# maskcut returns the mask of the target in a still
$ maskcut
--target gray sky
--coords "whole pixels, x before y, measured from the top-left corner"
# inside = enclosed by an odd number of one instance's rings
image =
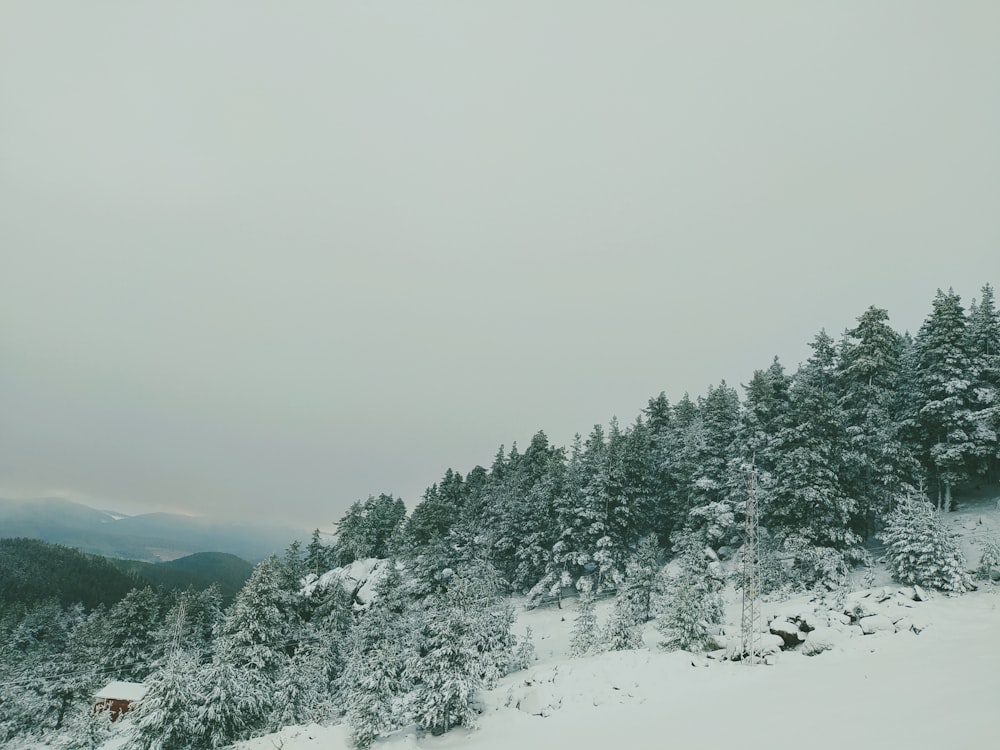
[[[409,505],[450,466],[464,472],[543,428],[559,444],[616,414],[626,423],[661,389],[673,400],[719,380],[740,383],[777,353],[792,370],[821,326],[838,336],[871,303],[887,308],[897,329],[917,329],[937,288],[953,285],[967,303],[985,282],[1000,283],[1000,2],[519,2],[173,2],[0,0],[0,496],[61,494],[124,510],[171,509],[326,525],[356,499],[381,491],[402,495]]]

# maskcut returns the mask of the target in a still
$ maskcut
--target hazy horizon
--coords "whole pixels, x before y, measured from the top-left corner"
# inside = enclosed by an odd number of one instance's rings
[[[558,445],[615,416],[627,423],[661,390],[673,401],[723,380],[736,387],[777,355],[790,371],[808,356],[808,343],[822,327],[836,338],[870,305],[887,308],[894,328],[917,333],[937,288],[954,287],[967,305],[985,283],[1000,284],[1000,47],[997,3],[638,3],[625,6],[585,2],[302,3],[294,11],[258,1],[150,5],[13,1],[0,16],[0,497],[59,495],[123,512],[164,510],[327,527],[355,500],[383,492],[403,497],[408,507],[450,467],[463,473],[542,429]]]

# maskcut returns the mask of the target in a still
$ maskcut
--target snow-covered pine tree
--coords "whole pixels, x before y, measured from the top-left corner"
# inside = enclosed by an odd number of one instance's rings
[[[340,565],[346,565],[355,560],[372,557],[383,558],[390,554],[390,546],[399,528],[406,520],[405,506],[402,500],[383,493],[376,497],[370,495],[364,503],[356,501],[337,524],[337,541],[335,551],[324,547],[319,540],[318,531],[314,532],[313,539],[309,544],[307,562],[312,572],[320,574],[327,569],[316,571],[326,562],[334,562]],[[442,489],[446,489],[446,483],[455,479],[461,485],[461,476],[450,472],[442,482]],[[429,505],[418,515],[425,515],[430,509]],[[435,485],[435,494],[439,489]]]
[[[352,737],[357,747],[366,748],[379,736],[400,726],[404,717],[404,697],[407,687],[405,672],[410,646],[410,622],[409,609],[395,561],[391,562],[376,588],[376,596],[371,606],[355,622],[349,635],[346,664],[338,680],[339,689],[347,724],[351,727]]]
[[[971,579],[965,569],[964,557],[950,533],[943,525],[940,517],[925,499],[908,496],[898,500],[895,510],[888,516],[886,529],[878,535],[885,545],[885,559],[894,578],[901,583],[918,585],[939,590],[961,593],[974,588]]]
[[[197,741],[193,746],[211,748],[222,748],[247,737],[255,728],[263,726],[267,715],[267,707],[273,693],[263,691],[260,682],[248,667],[238,667],[230,663],[216,659],[211,663],[197,670],[194,681],[199,687],[199,694],[193,706],[193,717],[197,732]]]
[[[54,599],[28,608],[0,648],[0,734],[45,733],[53,729],[60,730],[84,706],[93,707],[90,698],[103,676],[93,662],[92,640],[83,634],[91,621],[80,605],[64,609]]]
[[[993,288],[988,284],[981,289],[981,298],[971,304],[967,331],[972,370],[972,390],[971,403],[975,428],[973,439],[975,444],[974,457],[974,468],[978,473],[986,475],[988,481],[992,481],[1000,464],[1000,315],[995,306]]]
[[[869,537],[891,509],[892,498],[916,484],[920,471],[916,457],[903,441],[895,408],[897,388],[900,378],[901,337],[888,325],[889,316],[886,310],[872,306],[858,318],[858,325],[847,332],[840,348],[839,377],[848,441],[844,458],[847,491],[859,503],[854,526],[865,538]]]
[[[446,539],[459,520],[467,497],[467,492],[462,475],[449,468],[439,483],[426,489],[420,502],[416,506],[404,525],[403,544],[406,550],[412,553],[432,542]]]
[[[192,711],[195,683],[191,680],[197,665],[194,658],[182,651],[176,651],[168,657],[164,666],[147,678],[148,692],[136,709],[127,746],[131,750],[187,750],[196,744],[196,729],[192,720]]]
[[[326,572],[334,567],[334,558],[335,552],[328,546],[322,542],[319,529],[318,528],[313,530],[309,543],[306,548],[305,564],[307,573],[314,575],[319,576]]]
[[[642,626],[650,619],[654,584],[658,572],[657,557],[657,547],[655,538],[648,537],[641,542],[637,553],[627,564],[625,581],[617,595],[613,612],[609,621],[605,640],[610,650],[623,650],[640,648],[642,644]]]
[[[267,725],[271,731],[278,731],[283,727],[319,721],[334,713],[329,681],[326,671],[326,649],[316,643],[309,643],[300,647],[294,656],[284,665],[275,685],[273,699],[269,707]]]
[[[1000,543],[995,539],[989,539],[984,543],[977,571],[977,575],[980,579],[988,581],[996,580],[1000,575]]]
[[[67,720],[66,726],[68,735],[65,750],[98,750],[106,745],[114,734],[115,726],[112,722],[108,712],[94,712],[92,703],[88,701],[77,706]]]
[[[501,580],[493,567],[488,561],[474,560],[460,568],[448,591],[449,604],[467,617],[470,641],[479,655],[477,673],[485,689],[492,689],[500,678],[508,673],[517,641],[511,629],[515,619],[515,613],[509,601],[501,596]]]
[[[577,588],[580,592],[577,605],[577,614],[573,627],[570,646],[570,655],[574,657],[581,657],[595,652],[598,648],[598,629],[596,613],[596,600],[593,583],[589,577],[584,577],[578,581]]]
[[[390,612],[376,607],[361,617],[351,634],[347,662],[339,681],[347,725],[351,726],[352,737],[357,747],[366,748],[378,737],[400,726],[403,718],[404,673],[407,655],[397,621]]]
[[[698,400],[698,411],[702,442],[697,447],[694,459],[695,472],[688,487],[682,490],[687,496],[688,515],[684,525],[687,529],[704,533],[712,546],[721,546],[729,541],[733,510],[732,499],[727,491],[729,464],[739,426],[739,400],[736,392],[723,381],[717,386],[710,386],[705,397]]]
[[[566,464],[561,491],[554,500],[553,507],[557,532],[556,540],[553,544],[547,562],[545,574],[528,593],[529,602],[536,603],[545,595],[556,597],[561,608],[561,590],[571,585],[579,578],[590,562],[589,554],[584,551],[587,546],[587,529],[596,515],[584,503],[584,470],[583,465],[584,451],[580,434],[575,434],[569,458]]]
[[[790,391],[792,380],[776,356],[767,370],[756,370],[748,384],[744,386],[745,394],[736,441],[741,454],[737,457],[740,466],[754,464],[761,473],[772,473],[775,462],[773,452],[774,437],[790,424]],[[738,474],[742,480],[741,470]]]
[[[443,733],[454,727],[473,725],[476,712],[472,701],[482,682],[478,673],[481,658],[471,636],[467,614],[449,602],[446,593],[429,596],[417,637],[417,651],[409,657],[405,674],[414,687],[409,696],[409,712],[420,726],[436,735]]]
[[[526,629],[524,636],[515,636],[516,644],[511,655],[507,673],[511,673],[528,668],[537,658],[534,645],[532,630],[529,625]]]
[[[292,645],[290,639],[299,624],[293,619],[297,611],[297,603],[293,593],[284,587],[283,564],[277,557],[272,556],[259,563],[223,618],[215,643],[216,658],[239,668],[245,667],[257,673],[259,679],[273,683],[287,659],[287,651]]]
[[[916,337],[917,381],[920,391],[917,418],[925,465],[938,485],[938,508],[950,512],[954,485],[968,477],[969,469],[978,451],[976,440],[976,424],[972,408],[972,365],[968,350],[967,321],[959,296],[951,290],[946,294],[938,290],[930,315],[925,321]]]
[[[250,732],[266,727],[268,712],[261,707],[270,703],[278,680],[301,636],[300,601],[288,588],[287,567],[277,557],[272,556],[259,563],[223,618],[214,645],[215,653],[211,673],[214,697],[205,703],[206,721],[218,740],[226,739],[229,731]],[[214,705],[215,699],[223,700],[228,693],[233,701],[228,705]]]
[[[817,547],[846,551],[861,540],[848,526],[856,511],[856,502],[845,491],[842,468],[846,447],[843,410],[840,406],[835,379],[835,351],[832,339],[822,330],[811,344],[814,353],[796,375],[791,392],[790,424],[779,432],[772,445],[774,456],[774,483],[764,515],[768,528],[780,539],[795,537]]]
[[[132,590],[109,610],[104,626],[104,634],[98,659],[98,665],[105,674],[124,680],[142,680],[151,670],[155,658],[157,637],[163,632],[164,598],[150,587]]]
[[[655,625],[663,637],[661,647],[667,650],[681,649],[698,652],[714,648],[713,633],[722,622],[722,602],[721,593],[724,583],[718,563],[709,557],[706,549],[694,538],[686,537],[679,540],[678,573],[666,579],[663,586],[663,595],[660,607],[661,612]]]

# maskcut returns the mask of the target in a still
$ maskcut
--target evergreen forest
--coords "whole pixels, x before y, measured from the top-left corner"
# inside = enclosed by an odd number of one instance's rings
[[[598,424],[567,446],[555,445],[540,431],[524,446],[500,447],[489,466],[446,470],[409,512],[401,499],[384,494],[356,501],[339,520],[332,544],[318,534],[259,564],[228,607],[217,588],[179,593],[137,587],[112,604],[80,594],[79,603],[66,604],[50,599],[7,610],[0,621],[0,740],[57,732],[69,746],[96,747],[111,727],[89,711],[94,691],[110,679],[144,681],[150,692],[133,717],[129,748],[215,748],[289,724],[346,719],[360,748],[402,725],[414,723],[434,734],[475,722],[475,693],[531,662],[531,634],[514,632],[513,594],[530,606],[559,606],[565,596],[579,597],[578,620],[572,625],[574,654],[637,647],[636,627],[656,617],[665,648],[712,649],[712,635],[704,626],[720,618],[719,592],[726,583],[716,562],[741,556],[748,471],[756,478],[762,540],[763,586],[836,589],[853,569],[884,555],[898,579],[955,592],[974,585],[936,522],[970,495],[1000,479],[1000,315],[988,284],[966,308],[955,291],[938,291],[917,334],[894,331],[887,310],[870,306],[837,339],[823,330],[815,335],[808,360],[792,373],[775,357],[738,388],[723,381],[672,402],[662,393],[652,397],[630,423]],[[353,564],[379,570],[372,597],[339,585],[316,585],[324,572]],[[604,631],[596,629],[592,605],[600,597],[615,598],[613,617]],[[662,565],[673,559],[680,576],[664,580]]]

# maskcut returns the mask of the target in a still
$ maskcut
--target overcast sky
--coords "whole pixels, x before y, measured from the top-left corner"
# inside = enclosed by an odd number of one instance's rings
[[[886,307],[896,328],[917,330],[938,287],[954,286],[967,304],[985,282],[1000,283],[1000,2],[612,2],[487,0],[442,2],[177,2],[0,0],[0,497],[62,495],[126,511],[165,509],[327,526],[354,500],[387,491],[413,503],[450,466],[463,473],[542,428],[559,445],[616,414],[626,423],[661,389],[673,400],[723,379],[738,385],[777,355],[793,370],[821,326],[837,337],[871,304]]]

